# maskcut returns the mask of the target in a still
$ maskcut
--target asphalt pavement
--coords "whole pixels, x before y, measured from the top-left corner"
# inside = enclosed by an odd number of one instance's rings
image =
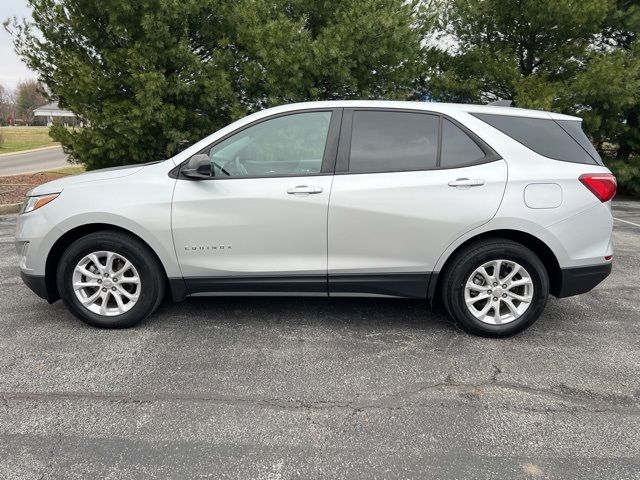
[[[179,304],[165,303],[147,323],[130,330],[111,331],[89,328],[73,317],[60,302],[50,305],[35,296],[20,282],[13,242],[15,216],[0,217],[0,479],[93,478],[161,478],[268,479],[311,478],[640,479],[640,203],[615,202],[615,271],[602,285],[586,295],[561,300],[551,299],[542,318],[528,331],[508,339],[483,339],[460,332],[441,311],[429,311],[422,302],[370,299],[241,298],[193,298]]]
[[[13,154],[0,156],[0,176],[18,175],[37,172],[70,166],[67,160],[67,155],[63,152],[62,147],[58,146],[34,151],[20,152]]]

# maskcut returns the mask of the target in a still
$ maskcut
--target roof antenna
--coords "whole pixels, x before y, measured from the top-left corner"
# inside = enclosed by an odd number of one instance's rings
[[[496,100],[498,101],[494,101],[487,104],[488,106],[507,107],[511,107],[514,101],[510,100]]]

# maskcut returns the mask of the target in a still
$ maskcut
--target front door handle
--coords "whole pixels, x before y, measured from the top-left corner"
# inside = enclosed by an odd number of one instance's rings
[[[461,178],[449,182],[448,185],[452,187],[466,187],[481,186],[485,183],[484,179],[477,179]]]
[[[301,185],[287,190],[287,194],[293,194],[291,195],[300,194],[317,194],[322,193],[323,189],[320,187]]]

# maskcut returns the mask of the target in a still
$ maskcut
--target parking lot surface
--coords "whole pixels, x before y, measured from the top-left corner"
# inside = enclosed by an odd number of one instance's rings
[[[614,210],[616,255],[613,274],[590,294],[561,300],[551,298],[543,316],[532,328],[513,338],[497,340],[474,337],[459,331],[440,310],[430,311],[420,302],[375,299],[197,298],[178,304],[166,303],[144,324],[131,330],[111,331],[86,327],[59,303],[49,305],[35,296],[20,281],[13,241],[15,216],[0,217],[0,479],[83,478],[252,478],[261,479],[316,478],[539,478],[640,479],[640,203],[616,201]]]

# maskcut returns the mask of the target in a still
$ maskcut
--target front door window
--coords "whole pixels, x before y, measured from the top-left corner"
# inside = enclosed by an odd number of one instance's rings
[[[255,177],[315,175],[320,173],[325,149],[331,116],[331,112],[307,112],[274,118],[251,126],[213,146],[208,152],[215,177]]]

